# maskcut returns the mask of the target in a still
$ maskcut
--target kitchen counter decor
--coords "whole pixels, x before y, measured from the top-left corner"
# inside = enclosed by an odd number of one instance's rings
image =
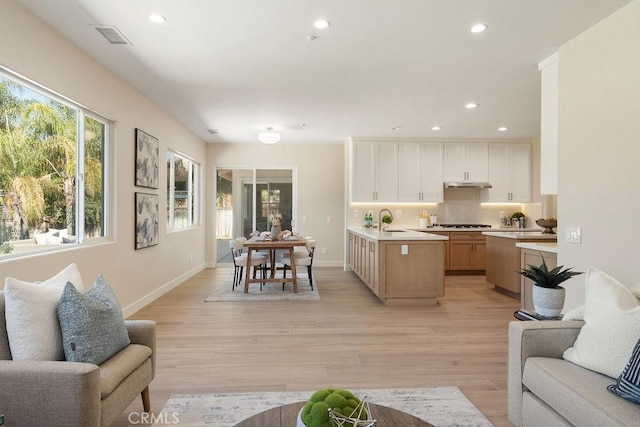
[[[554,230],[552,229],[557,227],[557,220],[554,218],[549,218],[547,219],[537,219],[536,222],[537,225],[544,228],[545,229],[541,232],[544,234],[556,234]]]
[[[535,311],[540,314],[546,317],[555,317],[560,315],[564,304],[565,296],[565,289],[559,285],[574,276],[582,274],[582,272],[571,271],[573,267],[564,269],[562,265],[549,270],[545,261],[544,257],[542,257],[542,264],[538,267],[530,265],[520,271],[521,275],[530,279],[534,282],[532,298]]]

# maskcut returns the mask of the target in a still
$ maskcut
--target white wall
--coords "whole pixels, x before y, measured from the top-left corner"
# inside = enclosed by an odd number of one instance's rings
[[[166,181],[166,169],[160,168],[160,187],[157,191],[134,187],[134,128],[139,128],[160,139],[160,158],[165,159],[167,147],[181,152],[204,165],[205,161],[204,143],[184,128],[154,104],[82,52],[12,0],[2,0],[0,4],[0,64],[37,82],[115,121],[113,132],[115,179],[113,183],[115,195],[113,203],[115,216],[114,242],[16,259],[0,261],[0,280],[7,276],[30,280],[46,279],[73,261],[78,265],[85,282],[92,283],[98,273],[102,273],[115,291],[126,313],[130,314],[152,299],[204,267],[204,238],[202,228],[167,234],[165,221],[160,224],[159,246],[134,251],[134,193],[138,191],[159,193],[161,219],[166,211],[166,187],[161,184]],[[193,262],[189,262],[189,255],[193,255]]]
[[[640,92],[640,0],[636,0],[564,45],[559,49],[559,145],[558,214],[560,235],[559,242],[559,262],[583,271],[590,266],[598,267],[629,287],[640,282],[638,245],[640,235]],[[584,275],[571,280],[567,287],[566,311],[584,303]],[[582,228],[582,244],[572,244],[564,241],[562,232],[568,225]]]
[[[306,236],[316,237],[317,244],[313,265],[322,266],[343,266],[345,227],[344,145],[327,144],[309,145],[297,145],[282,143],[267,145],[258,142],[254,144],[207,144],[207,187],[206,206],[215,207],[215,181],[216,167],[233,168],[251,167],[260,168],[278,167],[295,169],[294,179],[297,184],[297,231]],[[206,233],[206,262],[211,266],[215,261],[215,209],[211,208],[207,216]],[[307,216],[308,222],[302,223],[302,216]],[[322,248],[327,248],[327,253],[322,255]],[[326,222],[330,215],[332,223]]]

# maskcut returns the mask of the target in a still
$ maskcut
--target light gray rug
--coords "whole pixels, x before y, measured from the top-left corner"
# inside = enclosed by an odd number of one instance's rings
[[[230,427],[245,419],[268,409],[286,404],[307,400],[313,392],[274,392],[172,395],[163,408],[160,419],[168,419],[179,420],[179,426]],[[406,412],[439,427],[489,427],[493,425],[464,395],[457,387],[438,387],[436,388],[375,389],[350,389],[357,396],[367,395],[369,401]]]
[[[313,281],[314,287],[312,292],[309,282],[308,276],[305,269],[304,273],[298,272],[297,276],[298,288],[298,293],[293,293],[293,285],[290,283],[286,283],[284,292],[280,282],[264,284],[261,292],[259,283],[251,283],[248,294],[244,294],[244,281],[232,291],[232,285],[233,275],[221,283],[216,284],[212,294],[205,299],[206,302],[228,302],[251,301],[268,301],[291,300],[319,300],[320,298],[315,277]],[[275,277],[281,277],[280,273]]]

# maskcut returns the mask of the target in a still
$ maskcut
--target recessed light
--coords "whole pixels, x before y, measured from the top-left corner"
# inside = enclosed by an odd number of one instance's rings
[[[329,27],[331,25],[329,21],[324,19],[319,19],[314,22],[314,27],[318,29],[325,29]]]
[[[431,128],[434,132],[435,131],[441,130],[441,127],[439,126],[434,126]]]
[[[485,31],[488,27],[486,24],[478,23],[472,26],[470,30],[473,33],[480,33]]]
[[[478,107],[480,105],[474,102],[470,102],[465,105],[465,108],[469,109],[473,109]]]
[[[397,130],[401,130],[403,128],[400,126],[397,126],[390,128],[395,131]]]
[[[498,131],[503,132],[508,130],[508,128],[504,126],[501,127],[500,128],[499,126]]]
[[[158,24],[163,23],[167,20],[166,19],[164,16],[157,14],[150,14],[148,18],[151,22],[158,23]]]

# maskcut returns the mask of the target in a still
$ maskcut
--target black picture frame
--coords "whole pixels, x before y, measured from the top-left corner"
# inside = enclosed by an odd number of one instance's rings
[[[135,185],[141,187],[159,189],[159,140],[151,135],[137,128],[135,128],[135,144],[136,148],[135,163]]]
[[[159,241],[159,220],[158,195],[139,192],[135,192],[135,248],[136,250],[158,245]]]

